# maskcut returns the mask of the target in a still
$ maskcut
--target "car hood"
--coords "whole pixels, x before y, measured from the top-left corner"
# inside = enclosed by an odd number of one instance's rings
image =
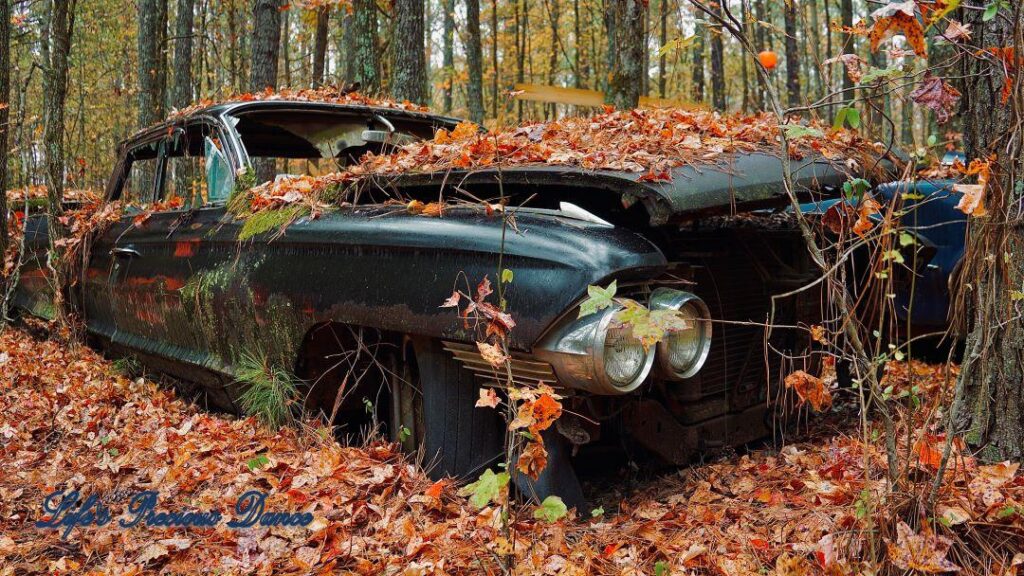
[[[650,216],[651,226],[701,215],[749,210],[784,205],[788,202],[783,185],[784,164],[778,156],[761,152],[728,155],[713,164],[684,166],[672,169],[670,181],[656,182],[644,181],[642,173],[607,170],[587,170],[574,166],[534,165],[429,173],[407,173],[394,178],[389,184],[398,187],[441,186],[454,183],[470,185],[496,183],[544,186],[549,185],[591,188],[621,195],[624,206],[641,201]],[[792,161],[797,192],[803,198],[818,198],[838,195],[843,183],[851,179],[866,176],[863,171],[853,169],[819,155],[813,155]],[[883,181],[892,164],[884,163],[877,168],[878,177],[870,180]]]

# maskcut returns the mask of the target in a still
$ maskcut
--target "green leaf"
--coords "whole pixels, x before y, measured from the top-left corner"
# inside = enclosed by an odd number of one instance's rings
[[[559,496],[548,496],[543,501],[539,507],[534,512],[534,518],[540,520],[550,523],[556,522],[567,514],[567,507]]]
[[[851,106],[840,108],[836,116],[833,127],[836,129],[840,129],[847,125],[854,129],[859,129],[861,126],[861,116],[859,111],[855,108]]]
[[[786,137],[791,140],[804,137],[819,138],[823,138],[824,134],[818,129],[798,124],[786,124],[785,129]]]
[[[890,260],[898,264],[903,264],[905,261],[903,255],[897,250],[891,250],[883,253],[883,260]]]
[[[496,475],[492,470],[486,469],[478,480],[468,485],[459,492],[464,495],[469,495],[471,503],[478,508],[482,508],[494,500],[499,494],[501,490],[508,484],[510,477],[509,472],[503,472]]]
[[[939,22],[960,6],[962,0],[947,0],[942,9],[935,11],[930,17],[930,22]]]
[[[1014,515],[1018,513],[1017,507],[1011,506],[1006,506],[997,513],[997,518],[1004,519]]]
[[[591,516],[592,518],[596,518],[604,515],[605,511],[603,507],[599,507],[592,510],[591,511]]]
[[[902,70],[898,67],[884,69],[876,68],[870,68],[868,72],[864,74],[859,85],[868,85],[876,83],[880,81],[894,77],[902,73]]]
[[[1011,300],[1013,301],[1017,301],[1024,300],[1024,292],[1018,291],[1012,291],[1010,292]]]
[[[617,288],[617,283],[613,280],[611,284],[606,288],[602,288],[598,286],[592,285],[588,287],[588,298],[580,304],[579,318],[585,317],[598,311],[607,308],[613,304]]]
[[[938,143],[938,136],[934,134],[933,134],[928,137],[927,141],[927,145],[930,147],[935,147]]]
[[[664,561],[659,561],[655,563],[654,572],[655,576],[667,576],[671,573],[669,571],[670,569],[668,563]]]
[[[261,469],[269,463],[269,458],[266,456],[261,454],[247,461],[246,465],[250,471],[254,471],[258,469]]]
[[[997,0],[987,5],[982,18],[984,22],[988,22],[995,18],[998,12],[1001,7],[1002,2]]]
[[[514,275],[513,271],[509,269],[504,269],[501,274],[501,283],[510,283],[513,281]]]
[[[853,107],[849,108],[846,120],[850,127],[854,129],[859,129],[861,126],[861,116],[859,110]]]
[[[899,243],[901,247],[904,247],[912,245],[916,243],[915,239],[912,235],[905,232],[901,232],[899,238]]]
[[[662,56],[672,50],[682,50],[691,47],[697,39],[697,35],[692,35],[687,37],[682,37],[671,40],[659,49],[658,56]]]
[[[833,128],[837,130],[843,128],[846,123],[847,115],[850,108],[842,107],[837,111],[835,119],[834,118]]]

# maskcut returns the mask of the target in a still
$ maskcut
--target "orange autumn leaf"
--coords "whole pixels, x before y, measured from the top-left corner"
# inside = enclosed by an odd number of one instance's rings
[[[785,386],[794,390],[800,400],[800,404],[809,403],[815,411],[820,412],[832,406],[832,398],[831,393],[826,387],[823,380],[807,373],[807,372],[800,370],[788,375],[785,379]]]
[[[870,217],[878,213],[881,209],[881,205],[875,200],[871,198],[865,198],[860,207],[858,213],[858,218],[854,225],[853,230],[858,236],[865,237],[863,236],[875,226]]]
[[[446,479],[442,479],[435,482],[429,487],[425,490],[424,494],[432,498],[440,498],[443,491],[449,482],[450,481]]]
[[[988,214],[984,201],[988,183],[991,178],[991,168],[996,158],[992,157],[986,160],[974,159],[968,167],[960,171],[967,176],[977,176],[977,184],[958,184],[954,186],[954,191],[963,194],[956,207],[960,211],[970,216],[983,217]]]
[[[877,52],[881,43],[898,34],[902,34],[917,55],[923,58],[927,58],[927,46],[925,41],[924,28],[916,16],[917,4],[912,0],[899,3],[890,3],[875,11],[872,16],[876,19],[869,35],[872,52]]]
[[[541,473],[547,467],[547,452],[542,442],[538,441],[530,441],[526,446],[520,455],[517,462],[517,469],[534,480],[538,479]]]

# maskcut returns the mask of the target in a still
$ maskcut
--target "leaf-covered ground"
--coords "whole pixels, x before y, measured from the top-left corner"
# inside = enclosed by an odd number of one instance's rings
[[[922,433],[911,448],[906,489],[886,491],[881,449],[845,434],[817,434],[808,441],[684,470],[659,479],[603,515],[573,515],[551,523],[535,519],[531,505],[512,506],[507,529],[499,507],[475,508],[450,482],[435,483],[388,444],[376,443],[360,448],[338,446],[322,429],[267,431],[251,420],[200,412],[149,380],[127,378],[89,348],[70,348],[9,328],[0,339],[0,574],[47,573],[200,573],[487,574],[665,574],[850,574],[904,571],[1015,574],[1024,548],[1024,481],[1014,464],[980,466],[958,452],[934,511],[927,510],[915,490],[927,488],[941,440]],[[310,527],[229,529],[224,523],[211,529],[117,528],[117,519],[125,513],[124,497],[142,490],[159,490],[161,511],[220,510],[228,517],[239,495],[253,488],[270,493],[267,509],[313,513]],[[56,489],[100,494],[116,519],[106,527],[74,528],[64,539],[56,529],[37,529],[43,498]],[[912,386],[928,402],[948,391],[941,369],[920,365],[890,365],[888,378],[896,395]]]

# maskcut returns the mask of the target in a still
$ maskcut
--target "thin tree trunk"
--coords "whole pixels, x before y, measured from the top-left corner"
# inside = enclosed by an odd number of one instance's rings
[[[158,49],[159,31],[159,15],[158,6],[159,0],[138,0],[138,77],[139,81],[138,112],[138,119],[139,127],[143,128],[154,124],[161,116],[159,106],[160,97],[158,76],[161,74]],[[63,4],[58,1],[55,5]]]
[[[573,0],[574,22],[573,24],[574,28],[574,86],[577,88],[583,88],[585,79],[582,64],[582,50],[583,42],[581,34],[581,26],[579,0]]]
[[[797,7],[795,2],[786,3],[784,10],[785,30],[785,54],[786,62],[788,103],[789,107],[797,107],[802,103],[801,91],[799,47],[797,37]]]
[[[50,43],[48,69],[44,77],[44,142],[48,204],[48,228],[51,247],[50,255],[59,254],[55,247],[63,236],[63,227],[60,222],[64,185],[65,161],[64,157],[65,103],[68,86],[68,66],[73,30],[76,0],[53,1],[48,24],[48,35]],[[65,283],[63,265],[58,256],[55,262],[51,260],[50,265],[54,275],[53,279],[55,319],[62,323],[66,317],[63,290]]]
[[[964,97],[962,108],[965,146],[968,157],[976,159],[995,158],[985,200],[989,215],[986,219],[973,219],[964,260],[964,277],[961,282],[962,297],[970,303],[972,322],[960,377],[968,414],[957,414],[959,429],[967,432],[967,442],[980,449],[982,458],[989,461],[1024,459],[1024,341],[1024,325],[1015,294],[1024,283],[1024,235],[1019,223],[1024,192],[1018,184],[1024,176],[1024,149],[1019,122],[1024,110],[1024,78],[1014,74],[1008,81],[1002,61],[991,58],[968,57],[963,59]],[[1002,9],[997,17],[985,22],[981,17],[988,0],[967,0],[966,23],[974,29],[969,53],[979,53],[992,46],[1009,47],[1020,58],[1024,25],[1024,7],[1015,2]],[[1004,86],[1009,86],[1008,99],[1004,102]]]
[[[156,81],[157,107],[157,121],[163,120],[166,115],[166,108],[168,103],[169,93],[168,85],[169,57],[168,29],[169,21],[168,0],[158,0],[157,5],[157,72],[155,76]]]
[[[479,0],[466,0],[467,24],[467,39],[466,52],[468,72],[467,103],[471,120],[478,124],[482,124],[484,120],[482,44],[480,25],[480,7]]]
[[[442,75],[443,83],[443,91],[442,110],[446,113],[450,113],[453,106],[453,92],[455,75],[454,66],[454,52],[455,0],[442,0],[443,45],[442,49],[443,67]],[[478,42],[479,40],[479,14],[477,5],[476,24]],[[471,47],[467,41],[467,60]],[[472,8],[467,4],[467,12]],[[471,17],[467,13],[467,19]]]
[[[647,13],[647,3],[643,0],[622,0],[615,2],[608,2],[608,13],[607,20],[609,27],[609,88],[605,97],[607,102],[620,109],[634,108],[638,105],[645,72],[642,66],[644,52],[646,48],[644,41],[644,32]]]
[[[811,32],[810,35],[810,52],[807,56],[812,59],[811,66],[814,70],[815,84],[815,89],[814,93],[815,99],[819,99],[824,96],[826,89],[822,71],[821,34],[821,20],[818,7],[818,0],[811,0],[808,8],[811,16],[810,21]],[[824,0],[826,7],[829,0]]]
[[[660,19],[659,26],[660,41],[659,45],[664,48],[667,44],[668,40],[667,30],[668,0],[661,0],[659,18]],[[658,80],[658,92],[660,98],[666,98],[667,53],[663,52],[659,57]]]
[[[841,13],[840,17],[842,26],[849,27],[853,27],[853,0],[842,0],[841,5]],[[855,53],[855,37],[851,34],[843,34],[843,53]],[[844,91],[848,91],[854,87],[853,81],[848,74],[842,73]],[[844,92],[841,99],[844,101],[853,97],[853,92]]]
[[[424,0],[395,0],[393,12],[395,26],[392,41],[392,63],[391,96],[400,102],[405,100],[421,104],[429,104],[426,92],[426,71],[424,37]]]
[[[705,58],[707,27],[702,23],[698,23],[695,28],[695,40],[692,52],[692,67],[691,74],[692,78],[691,89],[691,99],[698,104],[705,102]]]
[[[10,35],[11,13],[11,0],[0,0],[0,274],[2,276],[3,260],[8,244],[7,204],[6,199],[8,187],[8,132],[9,120],[11,49]],[[0,282],[0,290],[5,290],[5,286]],[[0,326],[6,318],[0,317]]]
[[[312,83],[315,88],[323,85],[325,80],[326,52],[327,54],[330,13],[330,6],[327,4],[317,8],[312,71]]]
[[[558,65],[558,48],[560,41],[559,33],[560,5],[556,0],[549,8],[551,40],[551,51],[549,55],[548,70],[548,85],[555,85]],[[550,106],[550,116],[554,118],[557,114],[557,104],[553,103]]]
[[[193,92],[192,59],[194,4],[193,0],[178,0],[175,33],[174,66],[174,82],[172,100],[172,105],[179,109],[187,107],[193,100]]]
[[[766,27],[761,23],[766,22],[767,12],[765,5],[765,0],[756,0],[754,6],[755,16],[758,22],[754,24],[755,32],[754,37],[756,51],[761,52],[768,49]],[[764,87],[761,82],[757,82],[758,102],[759,109],[763,110],[767,109],[767,95]]]
[[[748,58],[741,53],[740,56],[743,94],[742,99],[742,111],[747,112],[751,107],[751,97]],[[748,0],[740,0],[741,19],[743,24],[743,32],[749,36],[750,29],[749,22],[749,13],[750,13]]]
[[[353,68],[351,80],[358,85],[360,90],[369,94],[377,93],[381,88],[380,64],[377,46],[377,12],[375,0],[353,0],[353,10],[351,25],[351,31],[354,43]]]
[[[283,86],[292,86],[291,61],[291,44],[290,40],[291,34],[290,18],[291,14],[291,9],[284,11],[282,15],[282,27],[280,52],[282,81]]]
[[[250,89],[254,92],[262,91],[268,88],[277,89],[278,56],[281,27],[281,12],[282,0],[255,0],[253,10],[252,57],[250,71]]]
[[[491,29],[492,33],[491,56],[491,60],[493,73],[492,80],[492,115],[496,120],[498,117],[499,95],[499,73],[498,50],[498,19],[497,4],[498,0],[492,0],[491,7]]]
[[[724,62],[724,54],[723,35],[720,33],[714,33],[711,38],[711,54],[712,94],[713,106],[718,110],[725,111],[727,107],[727,101],[725,77]],[[721,14],[722,10],[720,5],[716,5],[715,10],[716,14]]]

